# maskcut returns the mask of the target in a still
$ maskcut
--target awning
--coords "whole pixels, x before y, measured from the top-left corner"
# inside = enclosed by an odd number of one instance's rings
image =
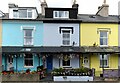
[[[117,46],[110,46],[106,47],[94,46],[83,46],[83,48],[85,51],[85,53],[119,53],[120,52],[120,48]]]
[[[33,53],[62,53],[60,52],[65,53],[77,53],[84,52],[84,49],[79,47],[74,47],[76,46],[72,47],[74,46],[56,46],[58,47],[52,46],[50,46],[46,47],[48,46],[44,47],[43,46],[37,47],[24,47],[20,46],[22,47],[18,46],[13,46],[15,47],[11,46],[6,46],[2,47],[2,52],[5,53],[22,53],[26,52]]]

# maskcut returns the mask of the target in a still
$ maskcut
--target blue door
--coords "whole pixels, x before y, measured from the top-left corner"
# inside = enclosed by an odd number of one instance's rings
[[[52,70],[52,63],[53,57],[52,56],[48,56],[47,59],[47,71],[49,74]]]

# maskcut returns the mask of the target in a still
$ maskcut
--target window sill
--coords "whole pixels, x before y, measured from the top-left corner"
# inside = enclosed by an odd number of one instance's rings
[[[73,67],[70,66],[61,66],[64,68],[69,69]]]
[[[109,66],[104,66],[104,68],[109,68]],[[101,65],[100,68],[103,68]]]
[[[100,45],[100,47],[108,47],[108,45]]]
[[[33,45],[22,45],[25,47],[31,47],[35,45]]]
[[[35,66],[24,66],[24,68],[33,68]]]

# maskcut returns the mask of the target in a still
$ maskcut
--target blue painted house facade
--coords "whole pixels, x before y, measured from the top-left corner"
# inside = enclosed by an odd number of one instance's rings
[[[41,56],[39,51],[39,47],[43,45],[43,22],[38,20],[37,19],[38,16],[36,8],[28,7],[27,8],[23,7],[16,7],[16,5],[14,4],[10,4],[9,7],[9,12],[10,10],[8,17],[3,18],[2,27],[2,48],[3,46],[2,61],[3,69],[4,71],[8,71],[14,69],[14,71],[23,71],[27,69],[33,70],[37,70],[37,66],[43,65],[42,64],[42,60],[40,56]],[[6,15],[7,17],[7,14]]]

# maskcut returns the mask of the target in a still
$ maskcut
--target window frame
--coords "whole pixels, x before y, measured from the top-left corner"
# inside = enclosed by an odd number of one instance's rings
[[[72,30],[70,29],[61,29],[61,40],[62,38],[61,45],[64,46],[70,46],[71,44],[71,40]],[[69,43],[70,41],[69,45],[64,45],[63,42],[64,38],[63,40],[63,32],[65,31],[69,31],[70,32],[69,35]],[[67,37],[67,39],[68,39],[68,38]]]
[[[103,30],[99,31],[99,37],[100,47],[108,47],[109,34],[110,33],[106,30]],[[106,39],[107,41],[106,40],[107,44],[108,45],[101,45],[101,39],[104,39],[102,40]],[[107,37],[101,37],[100,33],[101,35],[101,32],[106,32],[107,33]]]
[[[33,18],[33,12],[32,9],[16,9],[18,10],[14,9],[13,10],[13,18],[25,19],[29,19]],[[26,10],[27,16],[28,17],[20,17],[20,10]],[[17,17],[14,17],[14,11],[18,11],[15,13],[18,13]],[[28,14],[30,11],[32,14],[31,18],[30,16],[29,18]]]
[[[63,61],[64,59],[61,59],[62,65],[62,67],[71,67],[71,62],[71,58],[69,58],[69,63],[70,65],[65,66],[63,65]],[[66,56],[70,57],[70,55],[66,55]],[[63,57],[64,58],[64,54]]]
[[[53,11],[53,18],[69,18],[69,11],[58,11]],[[62,12],[64,13],[62,13],[63,15],[64,16],[61,15],[60,17],[60,13]],[[67,12],[67,17],[66,15]]]
[[[34,44],[34,38],[35,26],[21,26],[21,30],[23,31],[23,45],[26,46],[33,46]],[[32,44],[30,45],[26,45],[24,40],[25,36],[25,30],[32,30]]]
[[[35,55],[31,54],[27,56],[32,56],[33,65],[31,66],[26,66],[25,63],[25,57],[26,55],[24,53],[24,67],[26,68],[30,68],[34,67],[34,56]]]
[[[106,60],[107,61],[107,65],[104,64],[104,66],[103,66],[103,62],[102,62],[102,64],[101,64],[101,61],[103,61],[102,59],[102,55],[99,56],[100,59],[99,61],[100,61],[100,68],[103,68],[104,67],[104,68],[108,68],[109,67],[109,55],[108,54],[104,54],[103,56],[104,56],[104,61]],[[105,56],[107,56],[105,57]],[[108,57],[106,58],[106,57]]]

